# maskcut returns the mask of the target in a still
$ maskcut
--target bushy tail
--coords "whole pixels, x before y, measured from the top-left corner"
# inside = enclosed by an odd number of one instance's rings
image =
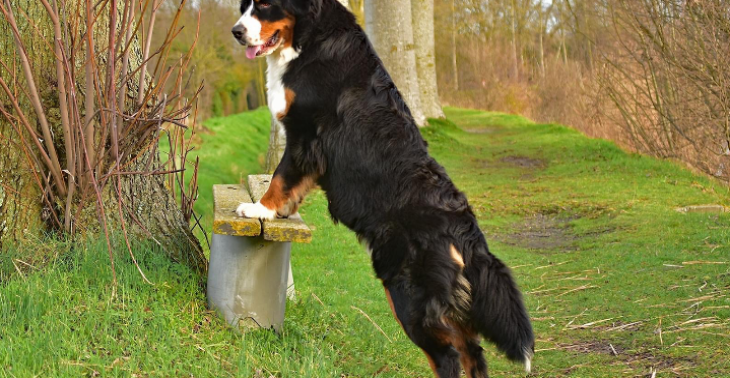
[[[515,283],[507,266],[487,251],[476,253],[471,263],[465,267],[465,273],[472,286],[472,298],[471,319],[476,330],[488,340],[494,343],[511,360],[524,363],[526,370],[530,372],[531,362],[534,351],[534,336],[529,316],[524,306],[521,294]]]

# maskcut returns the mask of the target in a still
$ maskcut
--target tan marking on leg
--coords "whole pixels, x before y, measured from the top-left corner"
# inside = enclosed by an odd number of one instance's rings
[[[458,335],[453,338],[452,342],[454,346],[460,354],[460,360],[462,367],[466,374],[467,378],[473,378],[473,369],[475,365],[472,358],[469,354],[463,335]]]
[[[395,318],[401,327],[405,330],[401,322],[396,313],[393,301],[389,291],[386,286],[384,287],[387,299],[392,312]],[[438,370],[436,364],[432,358],[425,350],[421,349],[424,354],[426,355],[429,365],[433,372],[436,377],[439,378]]]
[[[272,210],[276,210],[279,216],[288,216],[296,212],[300,204],[310,189],[315,186],[317,180],[312,176],[308,176],[304,178],[292,188],[286,188],[283,180],[281,176],[274,176],[267,191],[260,201],[261,204]]]
[[[436,377],[437,378],[439,378],[439,376],[436,364],[435,363],[429,354],[422,350],[426,356],[428,360],[430,366],[432,370]]]
[[[285,88],[285,97],[286,105],[284,110],[280,112],[278,112],[276,116],[279,121],[283,120],[287,115],[291,106],[294,101],[296,97],[296,93],[292,90],[288,88]]]
[[[454,321],[450,319],[449,323],[455,331],[450,340],[451,343],[460,354],[460,362],[466,374],[467,378],[479,378],[474,376],[474,369],[476,368],[477,364],[469,352],[467,344],[467,340],[475,341],[478,345],[479,336],[473,331],[468,329]]]
[[[290,198],[297,204],[301,203],[310,190],[316,185],[316,177],[312,176],[306,176],[296,185],[290,189]]]
[[[392,298],[389,291],[386,287],[384,287],[387,299],[392,312],[394,317],[401,327],[405,329],[403,325],[397,315],[394,305],[392,301]]]
[[[396,313],[394,305],[392,298],[388,289],[384,287],[387,299],[392,312],[396,320],[399,324],[405,331],[405,329],[402,324]],[[423,352],[426,356],[428,360],[428,362],[432,370],[436,376],[438,378],[437,368],[435,363],[429,354],[422,350]]]
[[[287,203],[279,211],[279,216],[288,216],[296,213],[300,205],[308,193],[316,184],[316,180],[314,176],[306,176],[298,183],[287,191],[288,199]]]
[[[281,208],[285,205],[288,200],[288,196],[284,192],[284,184],[283,179],[279,176],[274,176],[266,192],[259,202],[266,207],[272,210],[277,210]]]
[[[450,253],[453,260],[462,268],[465,266],[463,258],[461,254],[454,246],[455,245],[451,245],[450,248]]]

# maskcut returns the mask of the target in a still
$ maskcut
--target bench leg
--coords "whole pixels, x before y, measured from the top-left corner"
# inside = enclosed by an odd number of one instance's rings
[[[266,241],[261,237],[244,237],[213,234],[208,275],[207,292],[209,307],[218,311],[228,323],[235,327],[252,327],[273,328],[279,332],[283,325],[290,274],[290,263],[291,243]]]
[[[287,298],[292,301],[296,301],[296,293],[295,289],[294,282],[291,265],[291,261],[290,260],[288,272],[287,287]]]

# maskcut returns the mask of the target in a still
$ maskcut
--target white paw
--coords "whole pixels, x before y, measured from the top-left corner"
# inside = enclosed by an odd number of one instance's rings
[[[275,210],[269,209],[263,205],[259,202],[253,204],[249,203],[241,203],[238,207],[236,211],[237,214],[242,217],[262,219],[263,220],[268,220],[275,219],[277,214]]]

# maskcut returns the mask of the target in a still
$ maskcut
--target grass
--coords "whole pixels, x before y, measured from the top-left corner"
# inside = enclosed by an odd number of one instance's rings
[[[730,375],[730,214],[685,214],[674,211],[676,207],[712,203],[728,205],[728,190],[675,164],[623,152],[610,142],[589,139],[564,126],[536,124],[517,116],[449,108],[449,121],[435,121],[423,132],[433,154],[468,195],[495,254],[511,265],[524,293],[537,335],[533,377],[652,377],[721,377]],[[100,376],[377,377],[430,377],[430,371],[421,352],[409,342],[392,317],[367,255],[349,230],[331,224],[322,192],[314,192],[301,211],[314,230],[314,242],[294,247],[293,260],[298,299],[288,304],[286,326],[281,337],[263,330],[236,334],[206,309],[201,280],[181,266],[167,262],[151,247],[140,245],[134,248],[154,286],[145,284],[122,252],[116,259],[119,282],[114,300],[105,247],[96,243],[74,248],[40,241],[2,255],[0,297],[0,376]],[[201,135],[201,197],[196,209],[203,214],[211,214],[211,184],[238,182],[241,176],[259,171],[268,138],[268,112],[261,110],[206,122],[209,132]],[[521,367],[507,362],[490,345],[485,347],[492,377],[522,376]],[[52,247],[52,264],[40,271],[21,265],[25,251]],[[7,278],[17,264],[26,272]],[[386,338],[373,323],[382,327]]]

